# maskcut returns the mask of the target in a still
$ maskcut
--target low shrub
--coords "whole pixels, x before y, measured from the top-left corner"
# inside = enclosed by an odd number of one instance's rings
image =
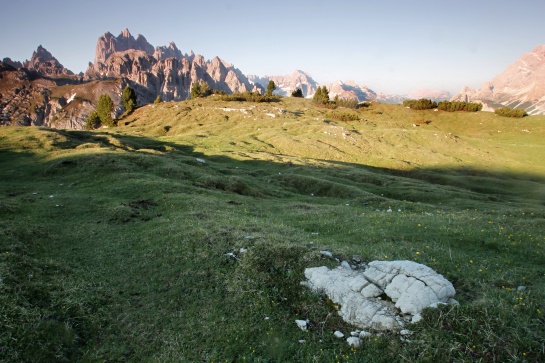
[[[527,116],[529,116],[528,115],[525,110],[519,109],[513,109],[506,107],[501,107],[503,108],[499,108],[494,111],[497,115],[505,117],[517,118],[521,118]]]
[[[444,111],[452,112],[459,111],[463,111],[474,112],[481,111],[483,106],[481,103],[466,102],[454,101],[443,101],[438,103],[438,109]]]
[[[429,99],[427,99],[421,98],[423,99],[415,100],[407,100],[403,101],[403,106],[408,107],[415,110],[422,110],[433,109],[437,107],[438,106],[436,102]]]

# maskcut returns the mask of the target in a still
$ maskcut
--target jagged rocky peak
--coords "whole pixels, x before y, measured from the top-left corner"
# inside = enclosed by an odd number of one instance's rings
[[[39,45],[36,51],[33,52],[31,59],[26,61],[23,65],[27,69],[36,71],[43,75],[51,76],[68,75],[72,75],[73,73],[65,68],[54,56],[41,45]]]
[[[183,56],[181,51],[179,50],[174,42],[170,42],[168,47],[166,46],[158,46],[155,48],[154,57],[158,60],[162,60],[173,57],[173,58],[182,59]]]
[[[480,89],[475,90],[468,87],[463,87],[460,92],[451,99],[454,100],[478,102],[482,102],[493,107],[507,106],[513,108],[525,109],[530,114],[545,114],[545,45],[539,45],[531,51],[524,54],[516,61],[495,77],[490,81],[484,83]]]
[[[4,57],[6,58],[3,58],[2,63],[5,65],[7,65],[17,69],[23,67],[23,65],[21,62],[17,61],[10,60],[12,59],[8,57]]]
[[[139,34],[136,39],[131,35],[128,29],[124,29],[116,38],[111,32],[107,32],[97,40],[94,63],[95,66],[106,61],[113,53],[131,50],[140,50],[145,52],[149,55],[153,55],[155,50],[153,46],[147,41],[145,37]]]

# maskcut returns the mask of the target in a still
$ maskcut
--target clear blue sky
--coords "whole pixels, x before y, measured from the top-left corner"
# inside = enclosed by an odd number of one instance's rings
[[[443,1],[439,0],[325,1],[317,0],[309,1],[283,0],[263,1],[230,0],[153,1],[95,0],[91,1],[57,0],[46,2],[34,0],[2,0],[0,24],[0,58],[8,57],[21,61],[28,59],[40,44],[50,51],[63,65],[74,72],[85,71],[88,62],[93,60],[97,38],[109,30],[116,36],[126,27],[135,36],[142,33],[153,46],[166,45],[173,40],[184,54],[192,50],[210,59],[216,55],[233,64],[245,74],[272,75],[288,74],[298,69],[308,72],[317,81],[323,84],[339,80],[353,80],[378,92],[391,93],[406,93],[419,88],[444,89],[454,93],[465,85],[477,87],[500,72],[524,53],[545,42],[545,0],[473,0]]]

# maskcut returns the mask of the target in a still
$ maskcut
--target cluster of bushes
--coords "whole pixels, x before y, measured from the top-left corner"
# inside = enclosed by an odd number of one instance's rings
[[[262,95],[258,92],[251,92],[247,91],[242,93],[239,92],[228,95],[227,94],[221,95],[221,100],[226,101],[232,101],[261,102],[277,102],[281,100],[281,96],[277,95]]]
[[[481,103],[466,102],[454,101],[443,101],[439,102],[437,107],[439,110],[451,112],[460,111],[474,112],[481,111],[483,106]]]
[[[424,110],[437,108],[438,106],[436,102],[429,99],[427,99],[421,98],[423,99],[413,100],[407,100],[403,101],[403,106],[408,107],[415,110]]]
[[[499,108],[494,111],[497,115],[505,117],[520,118],[524,117],[528,115],[525,110],[521,109],[513,109],[506,107],[501,107],[503,108]]]
[[[334,111],[336,112],[331,112],[326,115],[327,118],[333,119],[338,121],[342,121],[346,122],[351,121],[355,121],[359,120],[359,115],[356,113],[349,111]]]

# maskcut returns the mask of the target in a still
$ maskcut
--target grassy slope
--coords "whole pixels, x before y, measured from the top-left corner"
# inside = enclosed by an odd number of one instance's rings
[[[361,120],[347,123],[334,120],[335,111],[316,108],[307,100],[287,98],[272,104],[228,103],[209,99],[142,107],[121,122],[117,129],[89,132],[23,128],[0,129],[0,300],[0,359],[7,361],[276,361],[356,361],[429,360],[544,360],[543,280],[545,213],[544,117],[510,120],[486,113],[415,112],[398,106],[378,105],[359,111]],[[373,338],[357,351],[331,336],[334,330],[351,331],[322,299],[299,288],[304,267],[331,263],[316,252],[327,248],[341,258],[417,260],[430,266],[454,282],[461,307],[432,311],[424,323],[415,326],[411,344],[402,344],[394,335]],[[292,320],[307,317],[312,323],[308,332],[299,331]],[[249,250],[237,260],[225,255],[242,248]]]

